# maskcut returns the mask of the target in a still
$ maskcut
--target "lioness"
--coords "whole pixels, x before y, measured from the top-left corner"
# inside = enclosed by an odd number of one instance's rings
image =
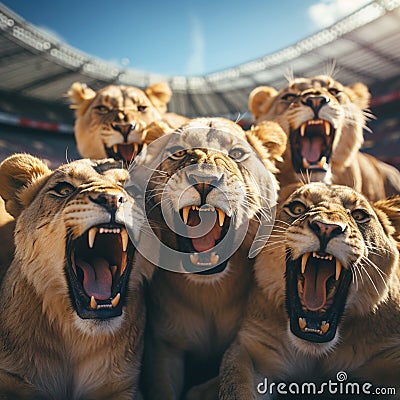
[[[52,172],[41,160],[26,154],[16,154],[4,160],[0,166],[0,194],[5,200],[7,210],[16,218],[15,240],[16,246],[15,257],[4,278],[0,290],[0,393],[8,399],[22,398],[59,399],[127,399],[138,398],[138,377],[141,361],[145,315],[141,283],[141,271],[133,261],[136,256],[127,229],[135,237],[138,233],[140,219],[133,200],[122,187],[128,175],[115,160],[92,161],[85,159],[61,166]]]
[[[153,172],[149,180],[146,195],[146,205],[150,222],[158,228],[161,243],[173,250],[168,251],[156,242],[150,248],[147,256],[151,257],[160,247],[159,266],[164,267],[156,270],[149,289],[149,336],[146,342],[144,372],[148,399],[179,399],[191,386],[217,375],[221,357],[233,338],[239,326],[249,290],[253,282],[252,263],[248,256],[261,213],[268,213],[274,205],[278,186],[274,176],[267,172],[275,171],[274,163],[281,155],[286,145],[286,136],[277,123],[266,123],[247,132],[233,122],[223,118],[201,118],[193,120],[174,134],[152,143],[137,161],[138,168]],[[159,156],[160,163],[155,166],[145,162]],[[208,224],[205,231],[200,230]]]
[[[370,95],[367,87],[362,82],[346,87],[326,74],[309,78],[297,78],[290,81],[287,86],[278,91],[271,87],[259,86],[251,92],[249,99],[249,107],[257,122],[268,120],[277,121],[288,135],[288,146],[284,155],[284,162],[279,166],[280,172],[278,179],[282,187],[299,180],[321,181],[349,186],[362,193],[369,199],[373,201],[400,193],[400,172],[395,168],[359,151],[363,143],[363,129],[366,125]]]
[[[226,353],[222,362],[220,396],[222,400],[265,398],[260,393],[272,394],[263,386],[258,394],[256,389],[267,378],[268,382],[297,382],[303,380],[317,384],[321,381],[334,380],[340,370],[348,374],[347,382],[367,381],[372,384],[400,388],[400,285],[399,254],[393,237],[395,230],[389,218],[400,206],[400,197],[370,205],[364,196],[350,188],[338,185],[328,186],[322,183],[312,183],[299,188],[282,205],[269,242],[255,261],[255,275],[257,284],[251,294],[245,319],[235,341]]]
[[[123,161],[129,165],[146,144],[146,137],[148,130],[152,128],[161,129],[168,133],[188,121],[185,117],[172,113],[166,113],[168,103],[171,97],[172,93],[167,83],[159,83],[148,86],[144,91],[134,86],[110,85],[101,89],[96,92],[82,83],[75,82],[68,93],[72,103],[71,107],[76,109],[76,119],[74,129],[78,150],[82,157],[97,159],[108,157]]]

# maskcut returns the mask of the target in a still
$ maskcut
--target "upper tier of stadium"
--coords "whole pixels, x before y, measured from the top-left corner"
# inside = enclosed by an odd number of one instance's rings
[[[295,76],[311,76],[326,72],[328,66],[335,62],[335,78],[345,84],[361,81],[370,87],[374,97],[386,95],[398,96],[400,88],[400,0],[376,0],[329,27],[279,51],[234,67],[200,76],[169,76],[152,74],[130,68],[119,67],[84,53],[46,34],[0,3],[0,113],[17,114],[25,117],[68,124],[72,124],[73,116],[67,105],[66,93],[74,81],[81,81],[96,90],[108,84],[134,85],[143,88],[152,83],[163,81],[168,82],[174,94],[169,105],[169,110],[189,117],[206,116],[226,116],[234,119],[239,115],[249,118],[247,102],[250,91],[260,85],[270,85],[279,88],[286,84],[285,74],[291,70]]]

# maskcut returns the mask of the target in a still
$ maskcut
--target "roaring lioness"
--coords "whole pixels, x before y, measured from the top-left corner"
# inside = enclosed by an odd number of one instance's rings
[[[159,250],[159,268],[155,273],[149,289],[149,335],[145,350],[144,374],[148,399],[180,399],[189,387],[202,382],[217,375],[221,357],[238,329],[246,302],[248,292],[253,282],[252,263],[248,256],[260,219],[274,206],[278,185],[271,171],[275,172],[275,161],[279,159],[286,145],[286,136],[277,123],[266,123],[247,132],[233,122],[223,118],[201,118],[193,120],[174,134],[152,143],[137,161],[137,168],[152,172],[148,182],[146,197],[147,212],[151,225],[158,227],[161,244],[150,245],[147,257],[151,258]],[[156,155],[160,161],[158,165],[146,164],[148,158],[153,160]]]
[[[283,204],[269,242],[255,261],[255,275],[257,284],[251,294],[245,319],[235,341],[226,353],[222,362],[220,396],[222,400],[266,398],[259,393],[271,394],[265,387],[265,378],[269,382],[311,382],[317,384],[328,379],[340,382],[339,371],[347,373],[347,382],[366,382],[399,389],[400,383],[400,282],[399,255],[393,236],[399,223],[398,217],[390,220],[400,208],[400,197],[371,205],[364,196],[350,188],[338,185],[328,186],[322,183],[312,183],[299,188]]]
[[[161,129],[167,132],[172,131],[187,122],[186,118],[173,113],[166,113],[168,103],[171,97],[172,93],[167,83],[159,83],[148,86],[144,91],[134,86],[110,85],[96,91],[79,82],[74,82],[68,94],[72,103],[71,107],[76,109],[76,118],[74,130],[78,150],[82,157],[97,159],[108,157],[123,161],[129,165],[146,144],[146,137],[148,130],[152,128]]]
[[[370,95],[367,87],[362,82],[346,87],[326,74],[309,78],[297,78],[290,81],[287,86],[278,91],[271,87],[259,86],[251,92],[249,99],[249,108],[257,121],[270,120],[278,122],[282,127],[288,136],[288,146],[284,155],[284,162],[279,166],[280,172],[278,179],[282,187],[289,183],[299,180],[321,181],[349,186],[362,193],[369,199],[373,201],[400,193],[400,172],[395,168],[359,151],[363,143],[363,129],[366,125]]]
[[[139,231],[140,213],[136,210],[134,201],[122,187],[129,173],[113,160],[93,161],[85,159],[61,166],[52,172],[41,160],[26,154],[16,154],[4,160],[0,166],[0,194],[5,200],[7,210],[16,218],[15,240],[16,246],[15,257],[2,282],[0,289],[0,391],[2,399],[127,399],[138,398],[138,376],[141,363],[145,317],[141,281],[141,271],[136,264],[137,256],[128,232],[135,238]]]

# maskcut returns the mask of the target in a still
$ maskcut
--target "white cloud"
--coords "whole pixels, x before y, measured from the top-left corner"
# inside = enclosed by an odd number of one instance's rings
[[[322,0],[317,3],[311,6],[308,10],[308,14],[315,26],[320,29],[331,25],[340,19],[350,14],[360,8],[364,5],[370,2],[372,0]]]
[[[192,51],[189,57],[186,67],[186,75],[199,75],[204,73],[205,67],[205,43],[203,31],[200,21],[196,16],[192,16],[191,21],[191,41]]]

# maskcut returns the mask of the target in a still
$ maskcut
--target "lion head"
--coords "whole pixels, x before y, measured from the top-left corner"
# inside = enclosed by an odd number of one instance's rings
[[[289,82],[287,86],[278,91],[271,87],[258,87],[251,92],[249,99],[249,107],[257,121],[270,120],[278,122],[287,134],[290,143],[284,157],[293,168],[296,174],[310,174],[312,180],[329,182],[332,168],[339,172],[350,165],[363,142],[363,132],[368,114],[366,110],[369,104],[370,94],[366,86],[360,82],[350,86],[346,86],[326,75],[320,75],[312,78],[298,78]]]
[[[236,245],[240,246],[249,236],[248,224],[259,218],[258,211],[269,213],[275,204],[278,185],[274,177],[270,172],[276,172],[274,164],[280,157],[286,145],[286,136],[277,123],[268,122],[246,132],[238,125],[231,121],[223,118],[201,118],[193,120],[174,133],[152,143],[137,161],[139,171],[149,171],[146,192],[146,203],[149,219],[164,227],[161,231],[161,237],[176,253],[170,257],[164,256],[160,265],[167,269],[176,269],[176,265],[182,264],[181,272],[193,272],[192,276],[222,276],[226,269],[228,260]],[[143,181],[140,172],[136,172],[138,179]]]
[[[123,310],[126,303],[134,247],[131,238],[139,234],[138,227],[140,219],[135,211],[134,201],[122,187],[129,174],[114,160],[91,161],[86,158],[61,166],[52,172],[41,160],[26,154],[16,154],[4,160],[0,166],[0,194],[5,199],[6,208],[16,219],[15,239],[16,251],[11,269],[19,268],[21,279],[27,281],[43,304],[43,310],[47,312],[50,319],[70,319],[78,329],[90,331],[96,327],[113,329],[123,321]]]
[[[391,223],[389,209],[398,210],[400,197],[371,205],[364,196],[348,187],[336,185],[328,186],[322,183],[312,183],[297,189],[282,205],[270,242],[256,262],[256,274],[258,282],[265,292],[281,304],[286,303],[292,340],[295,346],[301,351],[320,355],[329,350],[339,342],[340,328],[343,318],[358,318],[373,312],[381,304],[385,302],[390,294],[393,277],[398,274],[399,256],[394,238],[395,230]]]
[[[99,159],[110,157],[130,164],[144,145],[148,128],[154,123],[162,123],[162,127],[166,130],[177,127],[187,119],[174,114],[166,114],[167,105],[172,95],[170,88],[166,83],[159,83],[151,85],[144,90],[132,86],[110,85],[101,89],[96,92],[79,82],[75,82],[68,93],[72,103],[72,107],[76,109],[76,118],[74,131],[79,153],[84,157]]]

